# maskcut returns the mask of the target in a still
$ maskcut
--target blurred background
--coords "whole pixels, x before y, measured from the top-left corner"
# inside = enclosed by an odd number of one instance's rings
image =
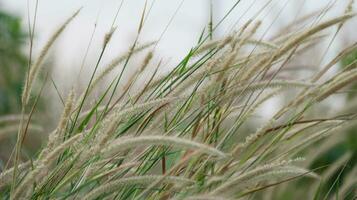
[[[38,3],[33,50],[34,56],[41,49],[54,30],[69,16],[79,8],[83,8],[80,14],[61,36],[52,51],[49,61],[53,80],[56,84],[58,91],[68,91],[74,80],[86,81],[94,67],[93,63],[99,55],[105,34],[109,31],[119,7],[120,11],[114,24],[117,28],[108,49],[103,58],[102,63],[107,63],[114,57],[126,52],[136,37],[141,15],[146,1],[142,0],[133,1],[123,0],[106,0],[105,2],[97,0],[57,1],[40,1]],[[198,40],[200,35],[212,18],[214,26],[219,22],[237,1],[233,0],[172,0],[168,1],[148,0],[146,5],[150,11],[139,39],[140,43],[160,40],[155,52],[157,60],[162,59],[165,66],[162,71],[171,69],[189,50]],[[304,0],[241,0],[236,8],[227,16],[214,33],[213,38],[219,38],[233,31],[253,17],[264,22],[258,36],[267,39],[276,34],[282,28],[298,18],[322,9],[332,7],[328,13],[323,16],[321,20],[343,13],[349,1],[323,0],[308,1]],[[17,19],[20,31],[26,37],[29,19],[32,24],[36,7],[36,0],[0,0],[0,10]],[[341,47],[356,40],[356,34],[351,34],[353,30],[354,19],[340,31],[338,35],[325,55],[325,50],[329,44],[330,39],[326,39],[323,45],[319,46],[320,50],[314,49],[315,56],[308,60],[301,61],[304,65],[313,63],[318,65],[322,57],[326,60],[337,53]],[[78,76],[92,33],[93,39],[81,76]],[[29,51],[29,38],[23,38],[20,49],[26,55]],[[52,106],[48,109],[54,109],[53,112],[57,112],[59,99],[52,99]],[[266,107],[265,113],[272,113],[271,107]]]
[[[108,32],[118,8],[122,4],[115,26],[119,27],[115,34],[109,49],[105,55],[104,62],[109,60],[114,56],[126,51],[135,38],[142,11],[145,4],[144,0],[131,1],[113,0],[100,1],[96,0],[82,0],[72,1],[68,0],[58,1],[40,1],[38,8],[36,26],[34,52],[36,52],[41,48],[55,28],[60,24],[78,8],[83,7],[81,13],[61,37],[61,41],[57,42],[55,63],[55,69],[57,79],[75,75],[72,70],[77,70],[80,65],[95,25],[96,24],[93,46],[90,51],[89,57],[94,59],[100,50],[104,35]],[[158,0],[150,0],[146,2],[151,9],[149,16],[145,23],[140,40],[141,42],[157,40],[168,26],[157,49],[158,54],[174,63],[180,59],[197,41],[202,31],[207,25],[210,19],[210,11],[212,6],[213,23],[218,23],[236,2],[236,0],[197,0],[193,1],[181,0],[162,1]],[[333,9],[323,18],[343,13],[348,1],[335,1],[317,0],[313,1],[299,0],[241,0],[236,8],[224,21],[214,33],[214,37],[219,37],[225,35],[255,16],[262,8],[263,10],[256,18],[263,21],[262,33],[268,29],[270,31],[264,36],[268,38],[276,33],[282,27],[299,17],[329,6],[333,5]],[[0,9],[18,17],[21,21],[21,25],[26,31],[28,23],[27,18],[28,14],[33,18],[36,0],[0,0]],[[353,41],[357,36],[350,34],[338,34],[345,40]],[[338,46],[338,39],[334,45]],[[334,47],[331,51],[338,51]],[[354,26],[345,26],[351,29]]]
[[[121,7],[117,19],[114,23],[117,29],[105,54],[102,63],[108,63],[113,58],[128,51],[136,36],[141,17],[146,1],[142,0],[131,1],[127,0],[75,0],[47,1],[39,0],[37,11],[33,51],[35,57],[56,28],[69,16],[82,7],[81,13],[67,28],[55,45],[46,61],[50,73],[51,83],[46,88],[46,92],[40,101],[35,121],[46,122],[48,127],[35,126],[29,128],[35,133],[27,143],[26,148],[29,155],[34,154],[46,137],[46,131],[51,129],[53,124],[59,116],[62,106],[60,96],[66,96],[68,89],[77,81],[86,83],[100,52],[105,34],[109,31],[119,7]],[[142,44],[160,39],[155,54],[156,61],[162,59],[165,64],[161,70],[166,71],[173,67],[197,42],[212,18],[213,25],[217,25],[237,0],[148,0],[147,9],[151,11],[146,20],[139,40]],[[27,66],[29,51],[29,35],[28,24],[33,22],[36,6],[36,0],[0,0],[0,129],[2,126],[1,121],[10,121],[20,113],[20,97]],[[332,8],[321,20],[344,13],[349,0],[241,0],[237,8],[222,22],[214,33],[212,38],[220,38],[230,33],[253,17],[264,22],[256,38],[268,39],[279,32],[285,26],[303,16],[330,7]],[[355,31],[357,21],[355,17],[345,25],[330,45],[332,35],[337,30],[329,29],[331,37],[324,38],[323,42],[310,50],[304,60],[298,60],[294,63],[303,66],[319,66],[333,57],[344,47],[355,42],[357,38]],[[317,166],[328,163],[334,162],[347,152],[352,152],[349,158],[352,166],[356,163],[357,142],[356,137],[356,128],[352,128],[347,131],[344,138],[334,144],[324,152],[324,157],[312,164]],[[0,130],[0,170],[9,154],[9,147],[15,143],[15,138],[10,136],[16,134],[17,124]],[[334,113],[349,101],[357,101],[356,97],[352,94],[342,93],[327,100],[319,112]],[[277,99],[262,108],[264,114],[269,115],[278,104],[282,103],[285,99]],[[340,68],[354,62],[357,56],[356,52],[339,63]],[[93,38],[83,70],[79,72],[93,33]],[[142,61],[134,59],[131,65]],[[287,78],[295,74],[287,74]],[[328,72],[333,74],[335,69]]]

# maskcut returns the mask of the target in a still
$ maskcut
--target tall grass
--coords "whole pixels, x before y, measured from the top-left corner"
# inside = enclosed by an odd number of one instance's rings
[[[327,65],[322,67],[312,76],[287,80],[279,74],[291,71],[288,65],[295,58],[304,58],[302,52],[322,41],[324,30],[334,27],[340,28],[355,15],[349,4],[345,14],[325,21],[316,20],[313,24],[297,31],[290,26],[272,39],[266,41],[255,36],[262,22],[252,19],[233,33],[215,41],[209,40],[212,32],[203,32],[199,41],[171,71],[161,76],[155,70],[150,79],[138,83],[150,64],[159,67],[162,63],[155,63],[155,42],[137,47],[137,41],[130,47],[130,51],[108,63],[102,72],[97,73],[98,67],[114,32],[114,26],[106,35],[102,49],[89,83],[84,91],[71,90],[66,100],[63,113],[55,130],[50,133],[48,143],[37,156],[28,161],[20,160],[23,141],[29,128],[29,121],[36,103],[31,97],[40,95],[32,92],[43,61],[53,43],[80,11],[71,16],[53,35],[31,67],[24,86],[22,115],[15,118],[20,125],[12,163],[0,173],[0,196],[4,199],[194,199],[209,199],[268,198],[267,193],[274,197],[273,190],[281,191],[295,184],[294,180],[299,179],[308,187],[318,185],[329,172],[320,173],[319,169],[331,167],[333,172],[349,159],[348,155],[331,166],[311,168],[308,151],[318,144],[337,137],[356,120],[356,113],[350,112],[317,118],[311,117],[311,113],[323,101],[357,80],[357,70],[352,66],[327,79],[325,73],[355,48],[348,47]],[[252,132],[245,127],[253,121],[254,115],[264,115],[259,108],[275,96],[284,95],[287,90],[292,97],[269,119],[262,123]],[[122,75],[132,56],[141,51],[149,51],[132,77],[125,84]],[[123,70],[104,88],[93,106],[91,94],[102,80],[116,68]],[[341,197],[347,197],[354,180],[348,178],[339,190],[333,190]],[[306,192],[303,196],[312,199],[321,193],[317,187],[316,191]],[[326,14],[324,10],[309,17],[302,17],[302,23],[306,20]],[[139,36],[146,14],[144,9],[138,32]],[[324,190],[327,199],[333,193]],[[119,83],[125,86],[123,90],[118,89]],[[134,89],[137,84],[141,85],[138,90]],[[2,118],[4,122],[13,118]],[[355,169],[349,173],[355,174]]]

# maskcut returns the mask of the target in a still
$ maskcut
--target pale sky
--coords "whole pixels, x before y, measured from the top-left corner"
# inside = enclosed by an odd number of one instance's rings
[[[73,80],[77,75],[97,18],[98,21],[93,43],[89,53],[86,69],[92,69],[99,54],[105,33],[109,31],[116,12],[122,0],[39,0],[36,28],[36,37],[34,49],[35,53],[39,51],[54,30],[69,16],[79,8],[83,7],[81,13],[68,27],[57,42],[51,54],[54,58],[54,78],[61,90],[68,88],[71,82],[65,80]],[[163,32],[177,8],[177,14],[173,19],[158,46],[156,52],[156,59],[164,58],[169,63],[167,67],[172,67],[180,60],[197,41],[203,29],[207,25],[209,16],[210,0],[148,0],[148,7],[155,2],[143,28],[143,33],[140,37],[140,43],[157,40]],[[269,27],[269,33],[273,33],[281,26],[293,20],[300,10],[299,16],[303,15],[324,7],[330,2],[336,1],[334,8],[325,19],[332,15],[341,14],[349,0],[241,0],[237,8],[227,18],[217,31],[216,37],[227,34],[232,30],[232,26],[240,19],[239,24],[242,24],[252,17],[266,4],[265,11],[260,13],[256,19],[263,20],[262,33]],[[115,24],[118,28],[113,37],[109,47],[104,56],[102,65],[108,62],[114,57],[128,50],[129,46],[135,38],[142,11],[146,0],[125,0]],[[27,0],[0,0],[0,6],[22,18],[24,27],[27,28]],[[214,23],[218,22],[237,0],[213,0],[213,7]],[[30,15],[33,16],[36,0],[28,0],[30,4]],[[355,34],[347,36],[351,40],[356,39]],[[339,49],[334,47],[330,54],[335,53]]]
[[[98,21],[93,43],[89,53],[87,64],[92,65],[97,58],[99,54],[105,33],[109,31],[116,12],[122,0],[63,0],[59,1],[53,0],[39,0],[36,28],[36,38],[33,52],[38,52],[56,28],[69,16],[79,8],[83,7],[81,13],[67,28],[56,43],[52,54],[55,58],[55,72],[59,78],[68,77],[68,73],[73,76],[78,70],[83,58],[97,19]],[[197,41],[202,31],[207,24],[209,16],[210,0],[148,0],[148,7],[155,2],[145,24],[139,41],[141,42],[157,40],[165,29],[177,8],[177,14],[173,19],[158,46],[156,52],[156,58],[164,58],[172,65],[179,61]],[[312,1],[302,0],[241,0],[237,7],[220,26],[215,37],[227,34],[238,19],[242,18],[239,24],[243,23],[254,16],[260,9],[266,5],[265,12],[260,13],[256,19],[263,20],[262,33],[269,27],[269,33],[274,33],[280,26],[292,21],[298,11],[302,11],[300,15],[322,8],[333,0],[316,0]],[[113,37],[110,45],[103,58],[103,63],[110,61],[113,57],[127,51],[136,35],[145,0],[124,0],[123,4],[115,24],[118,28]],[[27,29],[27,1],[30,6],[30,15],[33,16],[36,0],[0,0],[0,6],[23,18],[23,27]],[[213,0],[213,7],[214,23],[218,22],[237,0]],[[342,12],[349,0],[338,0],[330,15]],[[270,28],[271,22],[276,19]]]
[[[38,15],[36,26],[37,42],[37,47],[44,43],[56,27],[60,24],[78,8],[83,7],[82,11],[76,20],[68,27],[66,31],[61,37],[61,41],[57,43],[57,52],[64,60],[73,60],[66,64],[76,61],[87,45],[97,17],[98,17],[98,24],[95,36],[95,45],[100,45],[102,41],[103,36],[109,29],[121,0],[63,0],[59,1],[51,0],[39,0]],[[170,57],[176,57],[185,53],[197,40],[208,20],[209,6],[210,0],[184,0],[182,5],[165,34],[159,46],[159,51],[162,55]],[[283,24],[293,19],[303,0],[242,0],[235,11],[228,18],[218,31],[223,34],[227,32],[231,26],[253,2],[254,4],[241,22],[243,22],[250,18],[262,7],[268,2],[271,1],[266,10],[270,12],[264,12],[257,17],[268,27],[273,19],[286,4],[286,6],[278,19],[275,23],[275,25]],[[111,48],[114,51],[108,51],[108,57],[113,52],[123,51],[127,50],[127,45],[135,37],[140,18],[145,2],[144,0],[124,0],[123,6],[120,12],[116,23],[118,30],[115,34]],[[158,39],[182,0],[155,0],[155,3],[147,20],[143,32],[142,41],[148,41]],[[5,8],[19,15],[23,18],[25,28],[27,24],[27,0],[0,0]],[[214,6],[214,13],[216,21],[222,17],[237,0],[213,0]],[[323,0],[315,0],[304,4],[303,11],[306,13],[320,7],[326,6],[329,1]],[[31,14],[33,15],[36,0],[29,0]],[[338,6],[344,6],[347,1],[339,0]],[[148,0],[148,5],[152,4],[153,0]]]

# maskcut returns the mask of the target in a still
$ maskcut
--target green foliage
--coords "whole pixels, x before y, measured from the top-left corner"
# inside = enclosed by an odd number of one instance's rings
[[[354,51],[347,55],[341,60],[342,68],[347,68],[345,67],[352,68],[356,68],[357,66],[357,49],[354,50]],[[355,97],[357,97],[357,83],[355,84],[353,84],[349,87],[350,91],[349,93],[348,91],[348,99],[351,100]]]
[[[21,25],[21,21],[20,19],[0,10],[0,67],[1,71],[0,76],[0,114],[19,113],[21,104],[20,97],[22,92],[23,84],[23,79],[26,73],[27,59],[23,52],[23,47],[26,39],[26,35],[23,31]]]

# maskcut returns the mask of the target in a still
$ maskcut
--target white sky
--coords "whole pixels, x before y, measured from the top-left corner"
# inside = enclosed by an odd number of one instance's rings
[[[55,29],[78,8],[83,7],[81,13],[68,27],[56,44],[52,54],[55,58],[55,72],[59,79],[75,75],[80,66],[90,39],[96,20],[98,21],[93,44],[90,50],[86,68],[90,69],[98,57],[105,33],[108,32],[118,7],[122,0],[63,0],[59,1],[53,0],[39,0],[38,14],[36,26],[36,36],[34,52],[38,52]],[[153,1],[155,2],[150,14],[144,26],[143,33],[140,37],[140,42],[157,40],[160,36],[178,7],[182,1],[182,5],[159,44],[156,53],[157,58],[164,58],[174,64],[196,43],[201,32],[208,22],[210,0],[147,0],[149,7]],[[293,20],[300,9],[302,15],[326,6],[331,0],[241,0],[237,7],[218,29],[216,37],[226,34],[245,11],[249,11],[243,17],[239,24],[244,23],[258,12],[263,6],[267,4],[265,11],[258,15],[257,19],[262,20],[264,25],[260,29],[262,33],[269,27],[269,33],[273,33],[276,28]],[[104,56],[103,63],[110,61],[113,57],[127,51],[136,35],[145,0],[125,0],[116,22],[117,29],[109,47]],[[22,17],[24,27],[27,28],[27,0],[0,0],[0,6]],[[237,0],[213,0],[213,14],[216,24]],[[349,0],[338,0],[332,13],[341,13]],[[30,7],[30,14],[33,15],[36,0],[28,0]],[[279,16],[271,28],[270,26],[275,17]]]
[[[97,18],[98,19],[97,28],[87,62],[86,68],[91,70],[99,54],[105,33],[109,31],[109,29],[121,0],[39,0],[38,15],[36,26],[36,37],[34,49],[36,54],[57,27],[78,8],[83,7],[79,16],[75,19],[61,36],[60,40],[56,44],[52,54],[55,58],[54,79],[59,82],[60,90],[69,86],[69,82],[62,80],[75,79],[78,72]],[[185,0],[179,10],[159,44],[156,53],[157,58],[164,58],[174,64],[196,43],[201,32],[208,22],[210,0]],[[250,8],[240,21],[240,24],[244,23],[269,1],[267,8],[256,18],[263,21],[262,33],[269,27],[274,19],[279,15],[269,32],[273,32],[278,27],[292,21],[300,9],[300,16],[326,6],[331,0],[242,0],[238,6],[218,29],[216,37],[226,34],[247,9]],[[129,46],[135,38],[145,0],[125,0],[116,23],[118,28],[104,57],[102,63],[106,63],[116,56],[128,50]],[[183,0],[155,0],[155,3],[144,26],[143,33],[140,38],[140,42],[151,41],[158,39],[178,7]],[[0,7],[22,17],[24,27],[27,28],[27,0],[0,0]],[[213,0],[215,24],[226,13],[237,0]],[[335,6],[330,15],[343,12],[348,0],[337,0]],[[36,0],[29,0],[31,17],[33,14]],[[154,0],[149,0],[147,5],[151,5]]]
[[[103,35],[108,31],[121,0],[63,0],[59,1],[51,0],[39,0],[38,17],[36,25],[36,31],[37,39],[35,49],[38,49],[46,40],[57,26],[60,24],[78,8],[83,7],[82,11],[78,18],[68,27],[66,31],[61,37],[61,41],[57,43],[57,54],[65,61],[67,65],[71,65],[79,61],[87,45],[97,17],[98,17],[98,24],[95,36],[95,42],[94,47],[99,47],[102,42]],[[162,40],[158,49],[161,55],[174,58],[183,54],[196,42],[208,19],[209,5],[210,0],[185,0]],[[135,36],[145,1],[143,0],[124,0],[123,6],[119,14],[117,22],[118,30],[115,34],[110,51],[106,54],[110,58],[111,54],[115,55],[119,52],[127,50],[128,46]],[[148,41],[158,39],[173,14],[182,0],[155,0],[155,3],[143,31],[142,41]],[[266,10],[270,12],[261,13],[257,19],[263,20],[264,24],[268,26],[270,22],[284,5],[287,1],[287,6],[275,23],[275,25],[283,24],[292,19],[304,0],[272,0]],[[27,0],[3,0],[2,5],[7,9],[23,17],[25,28],[27,23]],[[222,26],[220,31],[223,35],[229,28],[241,15],[250,5],[254,0],[242,0],[239,4],[238,8],[232,13]],[[237,0],[214,0],[214,13],[216,21],[222,17]],[[322,0],[315,0],[304,4],[303,9],[305,13],[326,5],[330,1]],[[254,5],[245,16],[245,20],[250,18],[260,8],[269,0],[256,0]],[[34,10],[35,0],[29,0],[31,13],[32,15]],[[339,0],[338,5],[343,6],[347,3],[343,0]],[[148,0],[149,5],[154,0]]]

